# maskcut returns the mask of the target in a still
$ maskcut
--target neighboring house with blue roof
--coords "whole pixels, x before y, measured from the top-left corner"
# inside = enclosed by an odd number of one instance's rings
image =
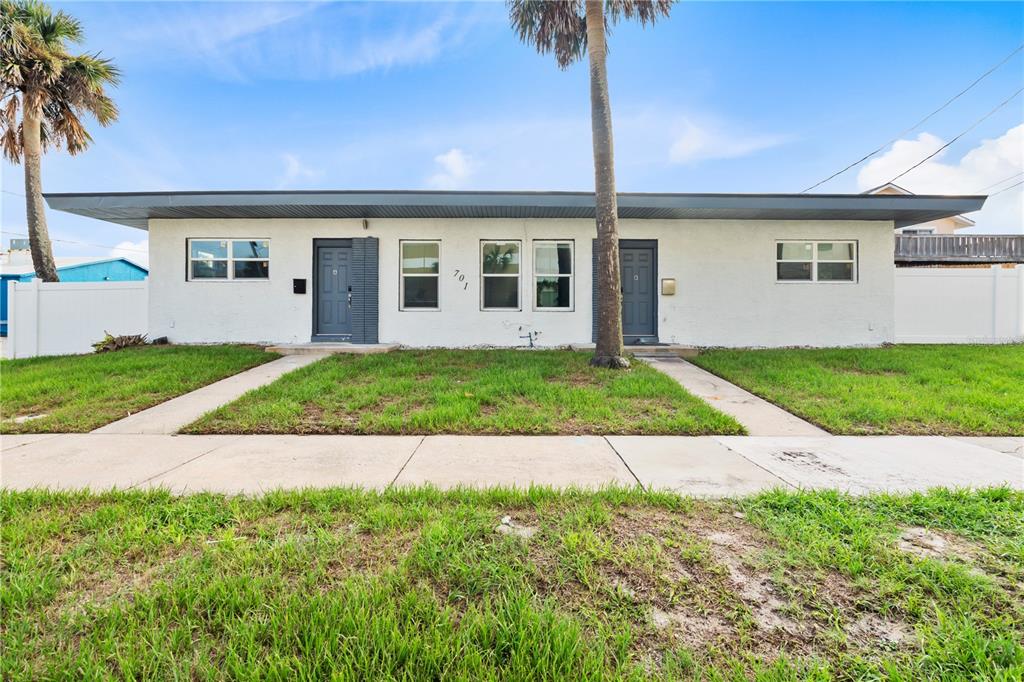
[[[148,278],[148,269],[126,258],[114,257],[68,257],[55,259],[60,282],[135,281],[140,281]],[[26,250],[15,248],[12,239],[12,251],[2,254],[3,259],[0,263],[0,336],[7,336],[8,292],[8,281],[28,282],[35,278],[34,268]]]

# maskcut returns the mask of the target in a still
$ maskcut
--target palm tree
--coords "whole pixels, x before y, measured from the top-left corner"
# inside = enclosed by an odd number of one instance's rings
[[[542,54],[553,53],[560,68],[564,69],[588,53],[589,59],[592,135],[595,175],[598,304],[596,350],[591,362],[594,366],[625,368],[630,365],[624,356],[621,316],[621,292],[616,188],[615,182],[612,125],[606,66],[606,35],[610,25],[622,19],[635,19],[645,26],[659,18],[668,16],[674,0],[507,0],[510,20],[522,41],[531,44]]]
[[[72,155],[82,152],[92,140],[82,121],[85,114],[91,114],[100,125],[108,125],[116,119],[118,110],[103,88],[118,83],[119,73],[109,60],[87,54],[73,55],[68,52],[68,43],[80,43],[84,38],[81,23],[62,11],[55,12],[37,0],[0,0],[0,76],[3,88],[0,97],[0,142],[5,157],[15,163],[22,162],[25,176],[26,215],[33,264],[37,277],[48,282],[58,281],[44,210],[41,180],[41,154],[48,149],[64,147]]]

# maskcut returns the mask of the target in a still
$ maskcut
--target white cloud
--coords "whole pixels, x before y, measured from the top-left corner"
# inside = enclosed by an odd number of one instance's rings
[[[284,171],[277,185],[278,189],[285,189],[293,187],[296,183],[301,184],[319,177],[323,173],[305,165],[297,155],[290,153],[286,153],[281,156],[284,166]]]
[[[448,32],[453,23],[449,17],[443,17],[425,26],[413,29],[403,28],[389,35],[364,37],[356,48],[350,51],[335,49],[330,50],[326,71],[333,75],[347,75],[397,66],[423,64],[437,58],[453,38]]]
[[[421,5],[292,2],[288,3],[235,3],[197,4],[160,3],[152,7],[140,27],[137,14],[133,23],[122,27],[117,42],[144,58],[181,61],[186,60],[224,80],[241,81],[270,78],[315,80],[335,78],[376,70],[427,63],[463,43],[482,21],[493,19],[493,7],[464,5],[457,8],[430,4]]]
[[[248,40],[264,38],[282,25],[310,14],[317,9],[317,4],[296,2],[279,4],[263,3],[187,4],[163,3],[152,6],[145,16],[132,15],[129,23],[122,26],[119,35],[121,44],[127,49],[133,48],[145,56],[163,60],[169,59],[194,61],[220,77],[231,80],[244,80],[249,69],[242,48]]]
[[[144,239],[138,242],[126,241],[119,242],[110,252],[109,255],[116,258],[125,258],[148,268],[149,262],[148,239]]]
[[[440,189],[452,189],[463,188],[476,170],[476,165],[473,159],[459,148],[453,148],[446,152],[434,157],[434,160],[441,170],[429,177],[428,182],[429,187]]]
[[[1014,182],[1008,182],[986,190],[985,188],[1024,170],[1024,124],[1020,124],[996,139],[986,139],[957,161],[946,161],[950,150],[945,150],[898,180],[897,184],[912,192],[922,194],[963,194],[992,193]],[[941,147],[946,142],[931,134],[922,132],[916,139],[896,141],[890,150],[866,164],[857,175],[858,188],[863,191],[885,183],[906,170]],[[969,215],[978,223],[971,232],[1008,233],[1024,233],[1024,194],[1019,187],[990,198],[981,212]]]
[[[700,161],[743,157],[788,142],[791,138],[785,135],[770,135],[742,133],[714,123],[700,123],[684,118],[676,125],[677,129],[669,151],[669,158],[674,163],[692,163]]]

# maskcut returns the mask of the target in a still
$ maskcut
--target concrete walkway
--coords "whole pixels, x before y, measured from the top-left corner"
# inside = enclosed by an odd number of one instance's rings
[[[206,413],[238,398],[247,392],[273,382],[284,374],[324,358],[325,354],[289,355],[221,380],[99,428],[91,433],[100,434],[173,434]]]
[[[700,398],[718,410],[731,416],[741,423],[751,436],[828,436],[828,432],[733,384],[682,359],[639,358],[655,368],[678,381],[687,391]]]
[[[854,493],[923,490],[936,486],[977,487],[1006,484],[1024,490],[1024,458],[1002,450],[1024,444],[1024,439],[962,439],[934,437],[847,437],[505,436],[219,436],[120,435],[93,434],[3,436],[0,442],[0,485],[9,488],[165,488],[178,493],[209,491],[250,494],[273,489],[340,486],[360,486],[377,489],[393,486],[432,484],[441,488],[539,485],[592,488],[612,484],[671,490],[696,496],[734,496],[775,488],[836,488]]]

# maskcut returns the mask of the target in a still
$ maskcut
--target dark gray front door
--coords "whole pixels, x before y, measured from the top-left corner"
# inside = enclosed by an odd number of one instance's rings
[[[643,248],[625,247],[620,250],[622,289],[622,317],[624,337],[634,337],[625,341],[637,341],[639,337],[656,337],[655,300],[655,260],[653,248]]]
[[[316,305],[317,317],[315,334],[325,336],[350,336],[352,332],[351,279],[352,251],[351,247],[319,246],[317,250],[317,274]]]

